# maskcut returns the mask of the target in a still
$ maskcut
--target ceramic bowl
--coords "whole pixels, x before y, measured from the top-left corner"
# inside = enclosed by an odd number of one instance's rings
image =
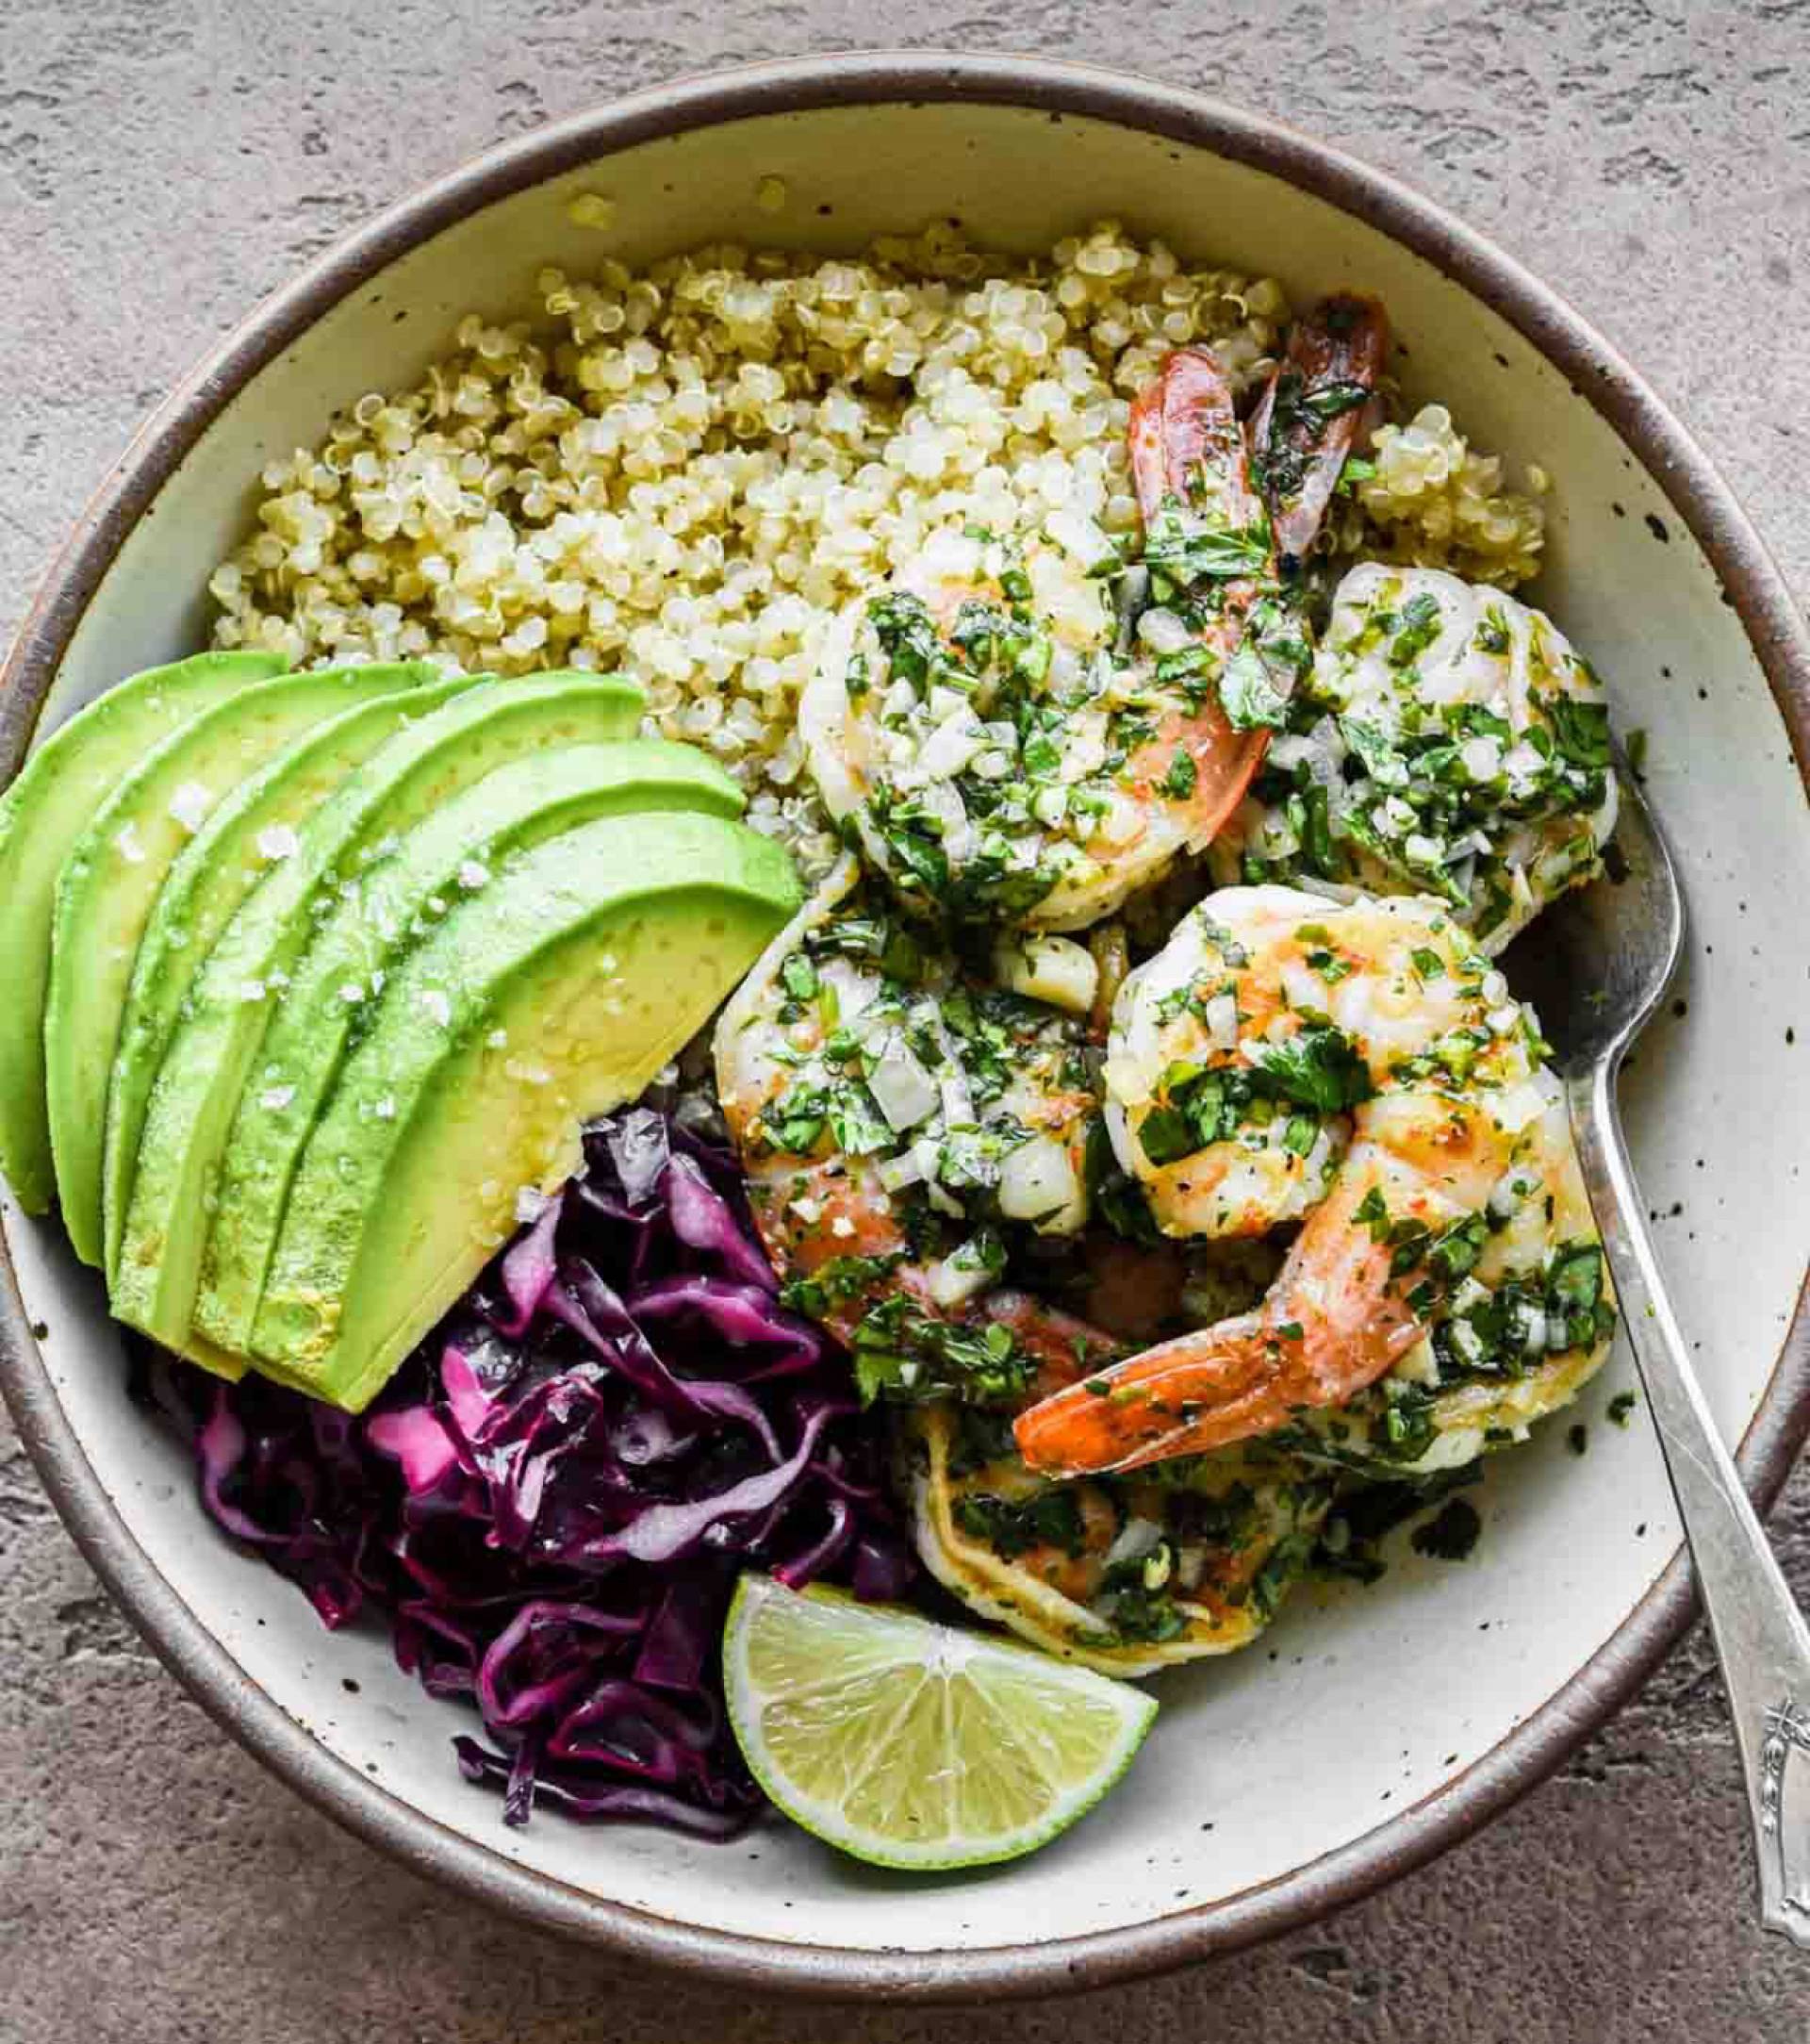
[[[1757,1495],[1770,1496],[1810,1421],[1800,1161],[1810,1154],[1802,960],[1810,831],[1798,759],[1810,744],[1810,647],[1777,574],[1711,466],[1615,352],[1535,280],[1440,210],[1382,175],[1263,121],[1173,90],[1100,72],[1035,61],[911,57],[777,64],[643,93],[500,148],[377,218],[255,312],[155,416],[81,522],[25,627],[0,695],[0,775],[40,733],[120,676],[203,643],[206,574],[239,534],[262,463],[318,436],[334,407],[418,373],[464,310],[524,303],[539,265],[585,269],[599,243],[567,218],[577,190],[605,189],[618,206],[614,250],[632,261],[720,238],[839,251],[951,214],[985,243],[1029,252],[1104,214],[1196,256],[1280,276],[1299,301],[1344,285],[1381,292],[1406,346],[1406,390],[1448,398],[1480,444],[1540,462],[1555,479],[1549,562],[1534,594],[1607,672],[1622,726],[1646,728],[1652,796],[1682,857],[1693,925],[1676,1011],[1643,1044],[1626,1091],[1635,1150],[1684,1324],[1700,1336],[1706,1392]],[[730,1848],[543,1818],[518,1834],[454,1772],[447,1741],[468,1720],[401,1675],[377,1636],[327,1636],[299,1594],[203,1521],[181,1452],[123,1398],[120,1344],[96,1286],[58,1236],[6,1211],[5,1388],[34,1458],[80,1545],[167,1662],[232,1732],[302,1792],[373,1842],[492,1903],[631,1953],[750,1985],[912,1995],[1039,1992],[1154,1970],[1284,1929],[1366,1891],[1481,1824],[1550,1768],[1650,1672],[1689,1614],[1677,1524],[1649,1426],[1593,1426],[1581,1462],[1559,1424],[1489,1470],[1481,1551],[1464,1567],[1406,1556],[1375,1588],[1297,1595],[1263,1647],[1163,1678],[1160,1724],[1127,1782],[1095,1815],[1042,1854],[984,1876],[913,1881],[864,1871],[778,1823]],[[1594,1422],[1631,1373],[1620,1356],[1576,1414]],[[777,174],[790,197],[777,216],[758,207],[756,181]]]

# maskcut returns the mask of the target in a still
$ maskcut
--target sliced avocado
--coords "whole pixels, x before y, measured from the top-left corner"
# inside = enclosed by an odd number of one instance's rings
[[[222,1158],[191,1331],[231,1351],[246,1348],[297,1161],[346,1053],[397,963],[514,853],[601,816],[686,810],[738,816],[745,799],[733,781],[702,751],[659,739],[571,748],[510,763],[467,789],[414,828],[337,902],[316,934],[265,1031],[254,1083],[242,1094]]]
[[[140,940],[108,1085],[102,1181],[106,1270],[115,1268],[146,1104],[172,1031],[190,986],[222,930],[268,868],[300,848],[295,829],[411,715],[420,715],[421,689],[440,677],[423,662],[408,667],[363,670],[374,688],[386,673],[415,678],[398,683],[396,692],[347,708],[286,747],[222,800],[171,866]],[[442,686],[429,703],[451,699]]]
[[[204,654],[126,678],[64,723],[30,755],[0,802],[0,981],[7,994],[0,1007],[0,1167],[22,1209],[34,1214],[47,1211],[56,1186],[46,1099],[43,1027],[58,877],[67,853],[118,782],[169,734],[245,686],[282,673],[288,664],[281,655],[246,651]]]
[[[382,993],[367,1033],[348,1057],[298,1166],[254,1332],[253,1361],[279,1364],[288,1379],[350,1410],[359,1410],[478,1274],[514,1225],[521,1190],[556,1187],[577,1164],[581,1123],[636,1094],[699,1028],[797,907],[799,891],[785,851],[740,824],[705,815],[619,816],[586,824],[520,853],[403,960]]]
[[[98,1266],[103,1255],[101,1175],[108,1083],[140,940],[165,878],[219,802],[300,734],[360,703],[413,687],[428,677],[420,668],[387,666],[293,673],[243,688],[170,734],[125,775],[70,849],[58,878],[45,1019],[46,1085],[53,1153],[63,1223],[78,1257]]]
[[[462,789],[509,760],[575,743],[607,740],[631,734],[645,704],[638,687],[617,677],[550,673],[472,685],[400,732],[348,778],[301,829],[299,849],[264,878],[230,921],[194,983],[151,1093],[111,1290],[117,1316],[186,1354],[206,1234],[213,1210],[220,1162],[242,1090],[255,1079],[256,1057],[273,1003],[281,1000],[319,922],[340,889],[356,884],[366,863]]]

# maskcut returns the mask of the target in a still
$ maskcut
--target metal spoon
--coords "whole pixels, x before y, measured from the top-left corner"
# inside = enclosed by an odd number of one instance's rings
[[[1659,1005],[1681,957],[1686,912],[1672,862],[1634,776],[1622,768],[1615,885],[1600,882],[1571,895],[1545,916],[1515,972],[1516,992],[1534,1001],[1564,1085],[1581,1167],[1601,1232],[1627,1332],[1657,1430],[1720,1663],[1742,1764],[1758,1854],[1762,1924],[1810,1949],[1810,1825],[1785,1822],[1782,1791],[1791,1748],[1810,1754],[1810,1636],[1703,1397],[1669,1302],[1621,1126],[1615,1083],[1627,1049]]]

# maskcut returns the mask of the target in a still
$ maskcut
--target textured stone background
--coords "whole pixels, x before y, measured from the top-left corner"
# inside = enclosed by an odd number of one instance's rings
[[[1621,342],[1683,411],[1750,504],[1800,590],[1810,590],[1810,523],[1800,496],[1810,297],[1810,0],[1440,0],[1157,7],[1120,0],[766,0],[720,8],[702,0],[0,0],[0,636],[11,627],[69,521],[142,413],[248,305],[373,206],[494,140],[633,86],[757,56],[897,42],[1045,51],[1131,64],[1270,110],[1402,173],[1501,239]],[[973,2017],[761,2004],[636,1971],[515,1929],[391,1867],[299,1803],[222,1736],[159,1670],[74,1554],[0,1419],[0,2036],[5,2044],[548,2040],[902,2044],[971,2036]],[[1810,2032],[1810,1965],[1754,1933],[1733,1754],[1712,1662],[1701,1632],[1604,1734],[1489,1833],[1372,1902],[1263,1951],[1167,1980],[986,2019],[1031,2044],[1093,2037],[1340,2039],[1791,2039]],[[1774,1524],[1801,1590],[1810,1593],[1810,1480],[1801,1472]]]

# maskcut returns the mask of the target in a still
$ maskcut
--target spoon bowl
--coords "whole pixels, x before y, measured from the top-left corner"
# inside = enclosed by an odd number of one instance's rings
[[[1614,763],[1619,797],[1615,832],[1605,852],[1605,873],[1599,882],[1563,896],[1510,949],[1504,964],[1519,997],[1533,1002],[1560,1076],[1587,1073],[1602,1059],[1621,1057],[1654,1015],[1677,972],[1684,951],[1687,917],[1677,869],[1638,781],[1618,746]]]

